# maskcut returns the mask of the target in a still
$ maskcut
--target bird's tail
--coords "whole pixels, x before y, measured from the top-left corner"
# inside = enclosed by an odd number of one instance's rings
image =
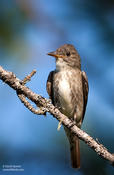
[[[70,145],[70,151],[71,157],[72,167],[75,168],[80,168],[80,148],[79,141],[78,137],[77,137],[73,135],[72,136],[72,132],[71,134],[70,131],[66,128],[65,127],[65,131],[67,135]]]

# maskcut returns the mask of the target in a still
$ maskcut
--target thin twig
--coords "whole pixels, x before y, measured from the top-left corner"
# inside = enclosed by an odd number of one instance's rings
[[[29,81],[30,81],[32,76],[36,73],[36,70],[34,70],[22,80],[22,84],[24,85]]]
[[[39,108],[37,104],[37,109],[36,109],[31,105],[29,101],[27,101],[26,96],[22,94],[21,94],[18,90],[17,95],[21,101],[25,106],[26,107],[32,112],[35,114],[40,115],[46,115],[46,109],[44,107],[40,106],[39,105]],[[33,70],[30,74],[25,77],[21,82],[22,85],[24,85],[29,81],[30,81],[32,76],[36,73],[36,70]]]

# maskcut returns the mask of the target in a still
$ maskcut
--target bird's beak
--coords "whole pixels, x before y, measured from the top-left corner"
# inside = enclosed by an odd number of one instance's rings
[[[57,54],[57,52],[55,51],[53,52],[49,52],[48,55],[51,56],[55,57],[56,58],[64,58],[63,55]]]
[[[49,52],[48,55],[51,56],[55,57],[56,58],[60,57],[61,56],[57,54],[55,50],[54,52]]]

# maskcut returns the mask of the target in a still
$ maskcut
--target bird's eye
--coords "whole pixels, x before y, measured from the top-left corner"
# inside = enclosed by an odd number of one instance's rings
[[[70,56],[70,52],[69,51],[65,54],[68,56]]]

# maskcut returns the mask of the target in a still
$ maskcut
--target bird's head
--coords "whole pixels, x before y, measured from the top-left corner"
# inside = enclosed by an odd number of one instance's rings
[[[54,52],[50,52],[47,54],[56,58],[56,67],[59,69],[61,69],[69,67],[78,68],[80,69],[81,67],[80,61],[80,57],[78,53],[74,47],[73,45],[69,44],[65,44],[59,48],[55,51]]]

